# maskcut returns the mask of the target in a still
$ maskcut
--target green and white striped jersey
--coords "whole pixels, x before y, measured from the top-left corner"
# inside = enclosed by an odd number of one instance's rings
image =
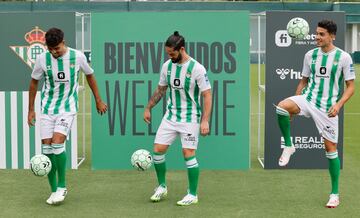
[[[201,109],[200,102],[201,92],[212,88],[208,79],[205,67],[191,57],[189,60],[181,64],[172,63],[170,59],[163,64],[160,75],[159,86],[168,86],[170,93],[167,104],[167,110],[164,118],[176,122],[200,123]]]
[[[45,78],[41,93],[41,112],[44,114],[59,114],[67,112],[74,113],[78,112],[78,86],[79,72],[80,68],[86,75],[92,74],[93,70],[87,63],[85,55],[79,51],[68,47],[67,51],[63,56],[56,59],[47,51],[37,57],[33,71],[31,75],[33,79],[38,80]]]
[[[302,93],[310,103],[322,111],[327,112],[332,105],[336,104],[339,100],[341,98],[344,81],[356,79],[352,60],[349,54],[339,48],[335,47],[332,51],[325,53],[319,48],[312,49],[305,54],[302,75],[304,77],[309,77],[309,84],[304,89]]]

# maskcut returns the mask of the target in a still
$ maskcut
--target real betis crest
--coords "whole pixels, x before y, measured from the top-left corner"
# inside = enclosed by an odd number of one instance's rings
[[[28,66],[32,69],[35,63],[35,61],[38,55],[42,53],[46,50],[45,43],[45,32],[38,27],[36,25],[35,28],[25,34],[24,36],[25,40],[30,44],[27,46],[9,46]]]

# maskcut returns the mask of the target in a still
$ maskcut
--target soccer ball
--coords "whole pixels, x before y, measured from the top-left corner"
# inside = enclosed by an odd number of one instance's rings
[[[299,17],[295,17],[288,22],[287,27],[287,31],[290,37],[297,39],[303,39],[308,35],[309,31],[309,26],[308,22],[304,19]]]
[[[34,175],[39,176],[44,176],[48,174],[51,170],[52,166],[50,159],[46,156],[41,154],[40,155],[36,155],[31,158],[30,163],[30,168]]]
[[[150,152],[144,149],[139,149],[132,154],[131,159],[131,163],[133,167],[140,171],[144,171],[150,168],[152,164],[153,160],[151,155]]]

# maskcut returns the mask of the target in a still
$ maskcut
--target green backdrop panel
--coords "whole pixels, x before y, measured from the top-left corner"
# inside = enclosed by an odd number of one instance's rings
[[[25,13],[0,13],[0,76],[0,145],[0,169],[29,169],[29,159],[35,154],[41,153],[41,141],[39,128],[40,122],[36,122],[36,127],[29,128],[27,124],[28,100],[28,92],[32,69],[34,65],[36,58],[39,54],[45,51],[45,32],[52,27],[57,27],[63,30],[65,34],[66,45],[75,48],[75,12]],[[77,155],[73,154],[69,148],[67,153],[69,162],[68,167],[77,168]],[[77,147],[77,141],[72,139],[76,131],[72,129],[70,140],[66,141],[67,147]],[[39,118],[40,113],[40,92],[38,92],[35,104],[35,110]],[[42,87],[42,81],[38,87],[39,91]]]
[[[161,66],[167,58],[164,48],[164,41],[176,30],[186,38],[186,50],[191,56],[204,65],[207,70],[212,85],[213,97],[213,109],[211,117],[211,129],[210,136],[200,138],[197,156],[202,169],[249,169],[249,163],[249,18],[249,14],[244,12],[134,12],[132,13],[98,13],[92,14],[92,61],[101,94],[104,100],[109,105],[109,112],[104,116],[99,116],[93,102],[92,113],[92,169],[126,169],[131,168],[130,161],[131,154],[136,150],[142,148],[152,151],[155,134],[165,111],[165,99],[158,104],[152,111],[152,125],[147,125],[143,120],[143,110],[158,83]],[[182,157],[180,139],[170,147],[166,157],[169,169],[179,169],[184,168],[184,161]]]

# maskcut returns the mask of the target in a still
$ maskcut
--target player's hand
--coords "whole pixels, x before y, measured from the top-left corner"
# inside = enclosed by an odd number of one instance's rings
[[[330,108],[328,111],[328,117],[334,117],[339,113],[341,106],[338,104],[336,104],[331,107]]]
[[[36,115],[35,111],[29,111],[28,114],[28,125],[30,126],[34,126],[35,124],[36,119]]]
[[[101,115],[105,114],[107,110],[107,105],[103,102],[101,100],[97,102],[96,103],[97,112]]]
[[[201,121],[200,128],[200,134],[204,136],[208,135],[209,133],[209,125],[208,121]]]
[[[151,113],[150,109],[146,108],[145,107],[143,118],[146,123],[149,124],[151,123]]]

